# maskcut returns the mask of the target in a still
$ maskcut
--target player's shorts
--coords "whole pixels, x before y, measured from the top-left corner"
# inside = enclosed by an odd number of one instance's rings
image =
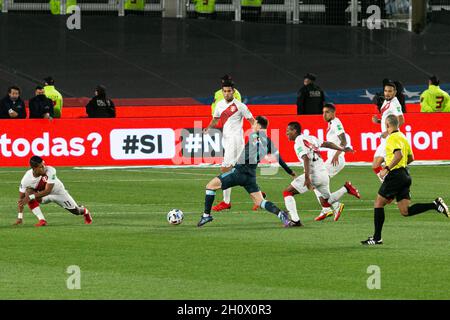
[[[318,190],[324,199],[329,199],[331,195],[329,187],[329,177],[327,172],[325,171],[316,174],[311,174],[311,182],[315,189]],[[304,185],[305,181],[305,174],[299,176],[292,181],[291,184],[300,194],[306,193],[309,189]]]
[[[235,136],[237,137],[232,137],[224,138],[222,141],[223,146],[224,150],[224,156],[222,164],[222,167],[230,167],[234,166],[237,162],[245,146],[244,140],[242,136]]]
[[[233,169],[218,176],[218,177],[222,183],[221,190],[225,190],[231,187],[237,186],[241,186],[245,188],[245,189],[249,194],[260,191],[260,189],[256,182],[256,176],[253,176],[247,173],[235,168]]]
[[[385,158],[386,156],[386,139],[380,139],[380,144],[377,148],[374,155],[374,158],[379,157]]]
[[[62,194],[51,194],[46,196],[42,198],[42,203],[45,204],[52,202],[56,203],[57,204],[63,208],[69,210],[75,209],[78,206],[74,199],[71,197],[69,193],[66,192]]]
[[[325,162],[325,166],[327,170],[328,174],[329,177],[331,178],[338,174],[345,166],[345,157],[341,155],[339,157],[339,162],[337,166],[335,166],[331,163],[332,161],[332,156],[327,158],[327,161]]]
[[[380,188],[379,189],[378,194],[387,199],[392,199],[396,198],[396,202],[406,199],[410,199],[410,188],[412,181],[411,176],[406,168],[400,168],[392,171],[386,176]]]

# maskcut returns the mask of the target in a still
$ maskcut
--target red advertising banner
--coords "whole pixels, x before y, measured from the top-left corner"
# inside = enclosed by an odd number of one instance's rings
[[[101,166],[124,165],[189,165],[205,163],[220,163],[222,154],[221,130],[213,130],[204,137],[202,130],[210,121],[209,117],[191,118],[173,118],[109,119],[65,119],[43,120],[0,120],[0,166],[28,166],[28,160],[33,155],[40,155],[50,164],[57,166]],[[450,160],[450,114],[405,114],[406,123],[402,126],[401,130],[411,142],[416,160]],[[347,162],[371,161],[379,140],[377,136],[381,126],[372,123],[370,113],[339,116],[348,135],[348,140],[357,152],[346,156]],[[322,139],[325,138],[327,125],[321,116],[269,116],[269,135],[279,147],[281,156],[288,162],[299,162],[293,150],[293,142],[288,141],[285,134],[287,124],[292,121],[299,121],[306,134],[311,134]],[[244,120],[244,129],[249,130],[249,123]]]

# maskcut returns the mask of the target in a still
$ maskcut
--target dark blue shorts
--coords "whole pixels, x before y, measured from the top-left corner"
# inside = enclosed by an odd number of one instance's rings
[[[256,177],[249,174],[241,171],[235,168],[229,171],[218,176],[218,177],[222,183],[222,190],[228,189],[228,188],[236,186],[240,186],[244,187],[249,194],[260,191],[260,189],[256,182]]]

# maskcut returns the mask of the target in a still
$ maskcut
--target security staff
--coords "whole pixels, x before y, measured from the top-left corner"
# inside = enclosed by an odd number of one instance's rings
[[[304,86],[298,91],[297,98],[297,114],[322,114],[322,110],[324,105],[325,98],[323,90],[318,86],[314,83],[316,79],[315,75],[311,73],[307,73],[304,77]]]
[[[429,88],[422,93],[420,98],[421,112],[450,112],[450,97],[448,93],[443,90],[439,87],[440,80],[434,75],[429,78]]]
[[[53,107],[53,101],[46,96],[44,92],[44,88],[41,86],[37,86],[35,90],[35,96],[29,100],[29,112],[30,110],[29,119],[38,118],[44,118],[49,119],[53,118],[54,114]]]
[[[49,4],[50,6],[50,10],[53,15],[57,15],[61,14],[61,1],[59,0],[50,0]],[[73,13],[69,10],[70,6],[77,5],[77,1],[75,0],[66,0],[66,13],[71,14],[69,13]]]
[[[48,77],[44,79],[45,83],[44,89],[45,93],[46,96],[53,101],[54,109],[54,118],[61,118],[62,112],[63,102],[63,98],[59,91],[55,89],[54,83],[55,83],[53,78],[52,77]]]
[[[124,4],[124,9],[127,10],[138,10],[143,11],[145,7],[145,0],[126,0]]]
[[[214,18],[215,16],[215,4],[216,0],[192,0],[194,4],[196,16],[198,17],[209,18]]]
[[[407,217],[413,216],[430,210],[434,210],[450,218],[448,207],[440,196],[433,201],[428,203],[418,203],[411,205],[410,187],[412,183],[412,179],[406,166],[415,160],[413,154],[410,144],[404,134],[399,131],[399,121],[397,116],[392,114],[386,117],[385,124],[389,135],[386,141],[386,165],[379,175],[383,180],[374,204],[374,224],[375,230],[373,235],[366,240],[360,242],[364,245],[377,245],[384,244],[381,235],[385,217],[384,207],[395,199],[399,210],[402,216]]]
[[[214,100],[211,106],[212,115],[214,115],[215,108],[217,103],[218,102],[224,99],[224,97],[222,89],[220,89],[216,91],[214,95]],[[234,83],[233,82],[231,76],[227,75],[224,75],[221,79],[221,85],[222,85],[226,82]],[[235,87],[234,91],[234,95],[233,93],[234,98],[238,100],[240,102],[242,102],[241,95],[237,89]]]
[[[116,113],[115,106],[112,100],[106,97],[106,89],[103,85],[98,85],[95,90],[95,95],[89,102],[86,106],[86,112],[89,118],[116,118]]]
[[[242,19],[245,20],[258,20],[261,15],[262,7],[262,0],[241,0],[241,11]]]
[[[12,86],[8,88],[7,94],[0,102],[0,119],[22,119],[26,118],[26,112],[25,105],[24,101],[20,97],[20,89],[16,86]]]

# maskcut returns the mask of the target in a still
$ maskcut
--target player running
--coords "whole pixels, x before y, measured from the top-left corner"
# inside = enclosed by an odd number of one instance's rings
[[[221,119],[223,126],[223,132],[222,143],[224,150],[224,158],[221,167],[221,173],[225,173],[230,171],[236,163],[244,147],[243,120],[245,117],[253,127],[255,120],[252,114],[246,105],[237,100],[233,95],[235,91],[234,84],[231,80],[222,81],[222,90],[224,99],[217,102],[214,113],[213,118],[208,126],[203,131],[204,135],[208,133],[209,129],[214,128]],[[215,211],[220,211],[231,208],[231,189],[229,188],[223,190],[223,201],[212,208]]]
[[[326,135],[326,140],[344,148],[347,146],[346,134],[342,122],[336,116],[336,109],[335,105],[331,103],[324,104],[323,113],[323,118],[328,124]],[[332,178],[340,172],[345,166],[345,152],[338,150],[329,149],[327,152],[327,159],[325,163],[329,178]],[[321,213],[315,219],[315,221],[321,221],[328,217],[333,215],[333,210],[328,207],[322,207]],[[320,198],[321,194],[317,189],[313,189],[320,204],[321,203]],[[340,215],[334,215],[334,222],[339,219]]]
[[[295,176],[295,174],[280,157],[276,148],[273,143],[267,135],[268,120],[264,117],[258,115],[252,127],[253,131],[243,151],[240,155],[239,160],[235,167],[230,171],[223,173],[217,177],[213,178],[206,186],[205,207],[203,215],[198,223],[198,228],[209,222],[214,221],[211,213],[211,209],[215,196],[215,191],[219,189],[227,189],[234,186],[243,186],[249,194],[255,204],[271,213],[275,214],[283,223],[286,228],[290,223],[288,214],[271,202],[264,199],[262,194],[256,181],[256,170],[259,162],[268,154],[278,155],[278,159],[279,163],[288,174]]]
[[[381,133],[380,144],[377,148],[374,156],[372,168],[373,170],[380,180],[382,182],[380,175],[380,171],[382,170],[382,164],[386,156],[386,138],[388,135],[385,122],[387,117],[392,114],[398,117],[399,127],[401,127],[404,122],[404,118],[401,105],[397,97],[396,98],[397,89],[395,84],[391,82],[387,82],[384,86],[384,92],[385,100],[380,110],[381,116],[381,121],[375,114],[372,118],[373,123],[381,124]]]
[[[386,165],[380,173],[383,182],[378,191],[374,206],[374,234],[360,243],[364,245],[380,245],[384,243],[381,235],[385,217],[384,207],[388,204],[395,198],[400,212],[404,217],[410,217],[430,210],[434,210],[445,215],[447,218],[450,217],[449,209],[442,198],[438,197],[433,202],[425,203],[418,203],[411,205],[410,187],[412,182],[407,166],[414,161],[414,157],[408,141],[404,135],[398,130],[399,126],[399,122],[396,115],[387,115],[385,125],[389,135],[386,141]]]
[[[346,192],[360,199],[359,191],[353,185],[348,180],[343,187],[331,194],[329,187],[329,176],[325,165],[321,157],[319,148],[321,147],[348,152],[355,152],[349,147],[342,147],[338,146],[332,142],[327,141],[323,142],[313,136],[304,136],[301,132],[301,125],[297,122],[292,122],[288,124],[286,133],[290,141],[295,141],[294,149],[299,160],[303,162],[304,166],[304,174],[294,179],[288,187],[283,192],[286,207],[290,215],[291,221],[289,226],[294,227],[299,227],[303,226],[298,215],[294,195],[306,193],[308,190],[317,189],[320,195],[319,199],[323,207],[332,207],[337,221],[342,213],[344,205],[338,202],[338,201]]]
[[[18,212],[18,218],[15,225],[19,225],[23,223],[23,207],[27,204],[32,212],[39,220],[35,227],[47,226],[47,222],[40,208],[40,203],[45,204],[53,202],[75,215],[84,215],[85,224],[92,224],[92,218],[88,209],[82,206],[78,206],[77,204],[66,190],[62,182],[57,178],[55,168],[46,165],[42,158],[33,155],[30,160],[31,169],[27,171],[21,181],[19,191]]]

